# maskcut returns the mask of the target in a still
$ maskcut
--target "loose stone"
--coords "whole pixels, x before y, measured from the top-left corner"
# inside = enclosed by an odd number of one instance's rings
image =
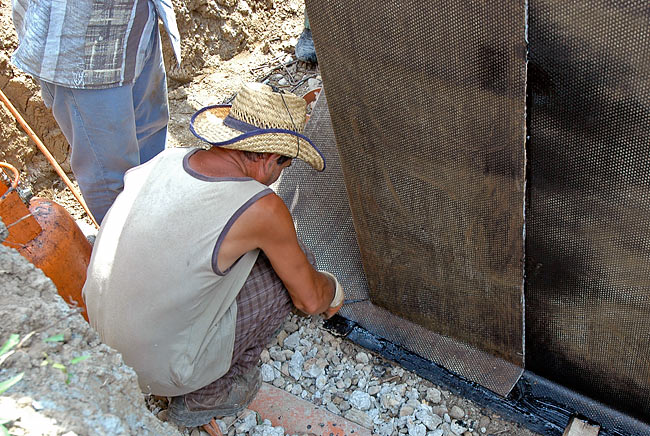
[[[369,363],[369,358],[367,354],[363,352],[359,352],[355,357],[355,360],[359,363],[365,365]]]
[[[399,412],[399,416],[402,417],[409,416],[413,414],[414,412],[414,408],[408,405],[403,405],[405,406],[402,406]]]
[[[326,376],[322,375],[321,375],[316,378],[315,386],[316,384],[317,389],[321,390],[325,388],[326,385],[327,387],[328,380]]]
[[[358,380],[357,385],[360,389],[364,389],[366,387],[367,381],[365,377],[362,377]]]
[[[371,398],[369,394],[359,390],[355,390],[350,396],[349,402],[351,406],[357,409],[362,410],[368,410],[371,406]]]
[[[302,366],[304,362],[304,359],[302,355],[298,350],[293,355],[290,362],[289,361],[288,370],[289,374],[296,380],[300,380],[302,373]]]
[[[439,416],[435,415],[431,412],[423,409],[421,409],[416,412],[416,418],[421,421],[423,425],[424,425],[430,430],[434,430],[441,424],[443,420]]]
[[[281,388],[284,386],[285,382],[284,378],[281,376],[277,377],[273,380],[273,386],[280,388]]]
[[[283,427],[273,427],[265,425],[257,425],[251,434],[253,436],[284,436],[284,431]]]
[[[434,406],[432,409],[433,413],[442,417],[443,416],[448,412],[448,408],[443,405],[438,405],[440,406]]]
[[[381,396],[380,402],[382,406],[386,409],[391,410],[395,409],[402,403],[402,398],[398,394],[388,393]]]
[[[260,369],[262,380],[265,382],[272,382],[275,378],[275,372],[274,368],[270,365],[266,363],[265,363],[263,364],[262,364]],[[247,430],[248,431],[251,429]]]
[[[321,81],[317,79],[313,78],[309,78],[307,81],[308,87],[310,90],[313,89],[317,88],[321,86]]]
[[[286,360],[285,353],[284,355],[283,351],[277,348],[274,347],[269,350],[269,354],[271,359],[277,362],[285,362]]]
[[[257,418],[256,413],[249,413],[243,420],[236,428],[236,429],[238,433],[247,433],[251,431],[257,424]]]
[[[352,408],[346,412],[344,416],[345,418],[362,426],[368,428],[372,428],[373,423],[371,418],[368,415],[368,414],[360,410]]]
[[[421,408],[422,404],[417,400],[415,400],[411,399],[406,402],[407,405],[411,407],[415,410]]]
[[[394,387],[394,392],[396,392],[400,397],[404,397],[406,392],[406,385],[404,384],[399,384]]]
[[[381,424],[377,430],[377,434],[380,436],[391,436],[393,432],[394,428],[394,421],[392,418],[390,421],[385,423]]]
[[[340,415],[341,413],[340,409],[332,402],[330,402],[326,404],[326,409],[335,414]]]
[[[426,392],[426,400],[432,403],[436,404],[440,403],[441,399],[441,391],[435,388],[428,388]]]
[[[451,423],[450,428],[453,433],[457,435],[462,435],[467,429],[463,426],[457,421],[456,422],[455,420]]]
[[[284,340],[284,347],[295,350],[296,348],[300,343],[300,336],[299,332],[295,332],[290,335]]]
[[[288,334],[285,330],[281,330],[277,337],[278,345],[283,347],[285,339],[288,337]]]
[[[413,425],[408,425],[408,432],[409,436],[426,436],[426,427],[422,424],[415,424]]]
[[[292,321],[289,321],[285,323],[284,328],[285,331],[291,334],[292,333],[296,332],[299,328],[299,327],[296,323]]]
[[[454,405],[449,413],[450,417],[456,419],[462,419],[465,415],[465,413],[463,409],[458,406]]]
[[[316,378],[322,375],[324,370],[315,363],[313,363],[308,367],[307,374],[309,377]]]

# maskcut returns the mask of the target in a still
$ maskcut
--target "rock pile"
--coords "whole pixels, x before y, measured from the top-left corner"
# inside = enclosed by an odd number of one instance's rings
[[[287,320],[283,328],[261,354],[261,374],[264,381],[322,407],[334,413],[373,430],[373,434],[384,436],[407,434],[411,436],[477,436],[494,434],[515,435],[533,435],[533,433],[502,420],[497,415],[486,415],[474,404],[437,387],[398,366],[324,330],[319,319],[303,318],[292,314]],[[256,413],[249,412],[236,420],[228,419],[218,421],[225,435],[285,435],[283,427],[273,427],[269,421],[262,422]],[[197,430],[193,436],[203,434]]]

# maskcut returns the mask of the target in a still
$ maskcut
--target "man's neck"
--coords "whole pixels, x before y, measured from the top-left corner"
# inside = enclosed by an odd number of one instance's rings
[[[249,168],[243,160],[243,156],[239,153],[233,150],[214,147],[207,150],[201,150],[193,154],[189,160],[189,166],[195,171],[205,176],[212,177],[253,177],[249,172]]]

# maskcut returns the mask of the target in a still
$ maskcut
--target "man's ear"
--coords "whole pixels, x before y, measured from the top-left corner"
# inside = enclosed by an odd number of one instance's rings
[[[261,161],[262,165],[265,169],[270,169],[276,166],[277,154],[273,153],[264,153],[260,155],[259,160]]]
[[[273,164],[277,165],[277,161],[282,155],[274,153],[271,153],[269,159],[270,157],[270,161],[274,163]]]

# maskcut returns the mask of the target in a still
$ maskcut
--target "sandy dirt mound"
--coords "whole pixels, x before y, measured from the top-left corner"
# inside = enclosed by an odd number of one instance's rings
[[[250,50],[261,43],[263,52],[268,53],[273,50],[293,51],[297,36],[302,28],[302,20],[295,19],[302,16],[305,3],[301,0],[192,0],[188,1],[174,0],[178,26],[182,37],[181,47],[183,61],[180,69],[175,68],[173,55],[168,40],[164,40],[163,46],[169,77],[181,82],[189,82],[199,70],[218,66],[221,61],[227,60],[246,50]]]
[[[0,383],[22,373],[24,377],[0,396],[0,422],[7,420],[6,426],[12,434],[51,435],[179,435],[176,429],[160,421],[146,409],[138,386],[135,372],[123,362],[120,354],[100,342],[98,336],[77,312],[69,308],[59,296],[51,280],[13,249],[0,245],[0,294],[3,302],[0,308],[0,345],[16,334],[22,342],[0,358]]]

